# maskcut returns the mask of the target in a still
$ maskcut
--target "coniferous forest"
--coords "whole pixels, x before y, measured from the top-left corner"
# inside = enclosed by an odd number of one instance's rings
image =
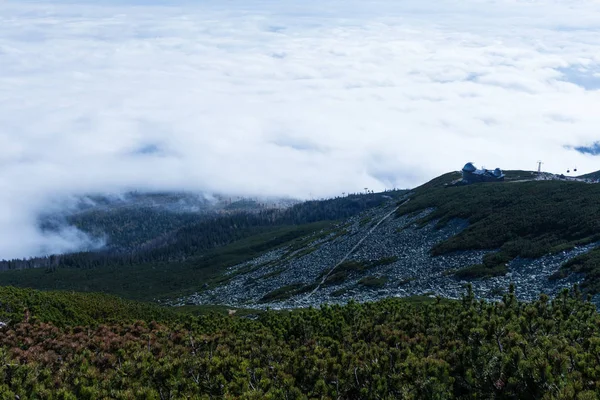
[[[527,303],[517,301],[513,288],[497,303],[477,301],[470,290],[458,301],[438,299],[388,299],[374,303],[327,306],[284,312],[269,311],[247,316],[211,314],[197,316],[104,295],[36,291],[28,289],[2,288],[1,318],[9,323],[0,329],[0,398],[5,399],[235,399],[488,399],[597,399],[600,392],[600,317],[593,304],[583,299],[577,288],[570,292],[566,290],[553,300],[542,294],[537,302]]]
[[[224,246],[236,241],[283,227],[299,226],[326,221],[339,221],[403,196],[407,190],[391,190],[383,193],[355,194],[323,200],[303,202],[288,208],[270,209],[240,210],[222,213],[173,212],[161,208],[133,207],[84,211],[67,217],[64,222],[99,240],[105,237],[106,243],[103,249],[20,260],[0,260],[0,271],[46,267],[85,268],[176,261],[182,261],[200,253]],[[61,225],[51,219],[40,221],[40,228],[44,230],[58,229]]]

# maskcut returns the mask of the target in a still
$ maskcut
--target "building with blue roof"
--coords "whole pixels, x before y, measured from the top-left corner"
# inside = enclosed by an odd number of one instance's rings
[[[462,184],[468,184],[482,182],[497,182],[504,181],[505,176],[500,168],[497,168],[493,170],[483,169],[477,169],[472,162],[468,162],[462,169]]]

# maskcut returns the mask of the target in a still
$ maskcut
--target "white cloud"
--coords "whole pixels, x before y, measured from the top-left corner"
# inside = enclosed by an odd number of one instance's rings
[[[565,148],[591,144],[600,139],[600,89],[596,80],[600,69],[600,3],[593,1],[442,0],[434,4],[415,0],[343,1],[217,1],[199,2],[114,1],[32,2],[9,0],[0,5],[0,258],[33,255],[64,241],[42,235],[34,227],[36,213],[45,207],[49,196],[134,188],[198,190],[224,192],[326,196],[355,190],[413,186],[471,160],[489,167],[532,169],[541,158],[547,169],[560,172],[575,166],[584,172],[600,169],[597,158]]]

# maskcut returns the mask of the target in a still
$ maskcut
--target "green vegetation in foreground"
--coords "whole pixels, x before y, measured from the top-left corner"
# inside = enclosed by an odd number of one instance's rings
[[[149,301],[162,298],[172,298],[199,290],[205,285],[210,286],[225,282],[230,277],[224,274],[226,268],[258,256],[265,252],[286,244],[296,239],[330,227],[332,222],[319,222],[297,226],[276,227],[267,231],[235,242],[229,245],[208,251],[201,255],[179,262],[165,262],[83,268],[34,269],[0,272],[0,285],[7,285],[48,290],[71,290],[87,292],[104,292],[132,299]]]
[[[472,266],[456,272],[462,278],[474,278],[501,275],[507,271],[506,264],[516,257],[534,258],[550,253],[569,249],[575,246],[600,241],[600,208],[597,203],[600,196],[600,185],[558,181],[531,181],[524,182],[488,183],[457,187],[444,187],[428,185],[417,189],[409,202],[399,208],[399,216],[434,207],[433,212],[421,220],[422,225],[439,219],[437,226],[441,227],[454,218],[469,220],[470,225],[463,232],[437,245],[432,251],[435,256],[459,250],[498,249],[495,253],[488,254],[481,265]]]
[[[89,293],[58,291],[41,291],[25,288],[8,287],[0,287],[0,320],[8,323],[24,321],[26,310],[32,321],[51,323],[57,326],[74,326],[78,325],[93,326],[106,323],[142,320],[148,322],[155,321],[164,322],[185,321],[187,316],[203,316],[212,314],[229,315],[232,310],[236,316],[243,316],[261,314],[262,310],[247,309],[216,305],[199,305],[176,307],[165,307],[154,304],[123,299],[118,297],[101,293]]]
[[[242,317],[253,316],[261,314],[265,311],[258,309],[239,308],[219,305],[186,305],[184,306],[170,308],[170,310],[184,316],[187,315],[199,317],[202,316],[208,316],[212,314],[229,315],[234,315],[237,317]]]
[[[57,326],[71,326],[76,325],[93,326],[103,323],[142,320],[149,321],[176,321],[181,319],[172,309],[158,306],[154,304],[137,302],[109,295],[97,293],[85,293],[58,291],[41,291],[11,287],[0,287],[0,321],[11,323],[23,321],[27,310],[32,322],[35,321],[51,323]]]
[[[125,301],[127,312],[111,306],[107,313],[113,320],[93,325],[79,325],[93,314],[92,322],[102,322],[97,312],[102,310],[108,296],[55,294],[3,288],[0,292],[1,308],[38,304],[55,295],[52,310],[31,307],[29,322],[15,319],[0,331],[0,392],[5,399],[132,399],[228,398],[251,399],[457,399],[487,398],[506,399],[597,399],[600,391],[600,316],[592,303],[581,300],[579,293],[564,292],[552,301],[542,294],[537,302],[525,303],[517,301],[511,289],[498,304],[476,301],[471,291],[460,301],[442,301],[438,299],[407,301],[389,299],[373,303],[303,309],[285,313],[263,312],[256,320],[213,314],[197,317],[163,311],[168,316],[155,323],[151,318],[156,308]],[[87,311],[75,316],[67,310],[74,305]]]

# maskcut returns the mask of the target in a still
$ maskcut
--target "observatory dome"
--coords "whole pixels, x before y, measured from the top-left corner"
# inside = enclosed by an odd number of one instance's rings
[[[472,172],[476,171],[476,167],[474,166],[472,162],[469,162],[463,167],[463,171],[468,172]]]
[[[493,173],[495,175],[493,176],[500,177],[502,174],[502,170],[500,168],[496,168]]]

